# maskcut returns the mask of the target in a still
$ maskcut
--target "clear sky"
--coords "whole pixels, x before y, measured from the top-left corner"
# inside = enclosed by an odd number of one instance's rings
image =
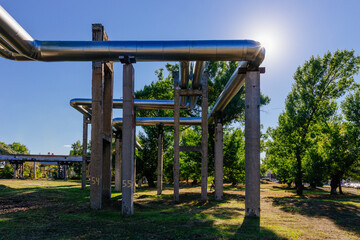
[[[358,27],[360,20],[360,1],[353,0],[341,1],[337,0],[277,1],[232,1],[222,0],[215,1],[187,0],[175,1],[163,0],[122,1],[66,0],[58,1],[0,0],[0,4],[14,17],[33,38],[41,40],[91,40],[91,23],[103,23],[111,40],[183,40],[252,39],[262,42],[268,52],[262,66],[266,66],[266,74],[261,75],[261,91],[271,98],[271,103],[261,110],[261,120],[264,127],[276,126],[278,115],[284,110],[284,102],[293,82],[292,76],[296,69],[300,65],[312,55],[322,55],[329,50],[344,49],[353,49],[360,55],[360,31]],[[80,113],[70,107],[69,100],[73,98],[91,98],[91,62],[66,62],[54,63],[32,62],[16,62],[0,58],[0,141],[7,143],[17,141],[28,146],[32,154],[44,153],[68,154],[71,149],[67,146],[82,138],[82,118]],[[157,79],[153,72],[166,63],[135,63],[135,86],[137,90]],[[115,66],[114,98],[122,97],[122,67],[118,62]],[[120,112],[115,112],[113,117],[118,117]]]

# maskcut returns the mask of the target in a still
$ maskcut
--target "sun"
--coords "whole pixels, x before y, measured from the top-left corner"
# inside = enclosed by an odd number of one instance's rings
[[[279,38],[279,35],[275,33],[271,32],[259,32],[256,34],[254,34],[253,39],[261,43],[261,45],[265,48],[266,52],[266,58],[271,57],[271,58],[278,53],[278,55],[281,50],[280,48],[281,40],[277,38]]]

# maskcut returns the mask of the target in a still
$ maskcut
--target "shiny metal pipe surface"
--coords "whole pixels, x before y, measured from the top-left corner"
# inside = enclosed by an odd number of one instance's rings
[[[43,61],[114,61],[118,60],[120,56],[130,56],[135,57],[136,61],[248,61],[250,65],[256,67],[260,65],[264,58],[265,54],[265,50],[258,41],[246,40],[216,40],[182,41],[44,41],[34,40],[0,5],[0,35],[20,54],[34,60]]]
[[[134,104],[137,109],[158,110],[158,109],[165,110],[170,110],[174,109],[174,101],[172,100],[156,100],[138,99],[134,99]],[[70,105],[75,108],[78,107],[89,107],[91,108],[92,99],[84,98],[75,98],[70,100]],[[123,99],[113,99],[113,108],[122,108],[123,106]],[[185,110],[190,108],[188,108],[188,107],[185,106],[180,108]]]
[[[209,122],[209,123],[213,121],[213,118],[216,113],[222,112],[229,103],[238,92],[245,81],[245,75],[247,74],[239,74],[239,68],[247,68],[249,64],[245,61],[241,61],[236,69],[225,86],[223,90],[219,96],[217,100],[213,106],[208,116]]]
[[[196,61],[195,64],[193,78],[192,85],[192,89],[199,89],[202,77],[202,75],[205,69],[207,61]],[[198,98],[197,96],[192,96],[189,100],[189,107],[192,109],[194,106]]]
[[[173,126],[174,124],[174,118],[172,117],[140,117],[136,118],[136,125],[139,126],[155,126],[158,124],[162,124],[165,126]],[[201,125],[201,117],[180,117],[180,125]],[[114,118],[113,121],[113,126],[117,129],[121,128],[123,120],[122,118]]]
[[[1,46],[0,47],[0,56],[7,59],[11,60],[20,61],[27,61],[32,60],[24,56],[17,53],[14,53],[7,50]]]
[[[18,53],[10,44],[1,37],[0,38],[0,46],[1,46],[6,50],[13,53]]]

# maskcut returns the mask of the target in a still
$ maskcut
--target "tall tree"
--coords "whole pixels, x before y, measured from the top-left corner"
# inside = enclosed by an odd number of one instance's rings
[[[9,144],[9,147],[17,153],[20,154],[29,154],[29,150],[28,149],[25,145],[21,144],[18,142],[14,142],[11,144]]]
[[[303,172],[302,163],[312,143],[310,136],[312,125],[322,122],[334,115],[336,111],[336,99],[341,98],[354,82],[354,75],[358,74],[360,61],[359,57],[355,56],[354,51],[338,50],[332,54],[329,52],[322,57],[312,57],[300,67],[298,67],[294,75],[294,83],[291,91],[287,97],[285,104],[285,110],[279,117],[279,126],[269,134],[274,144],[269,144],[270,148],[274,145],[280,150],[270,149],[268,151],[276,152],[281,151],[283,156],[291,162],[295,162],[295,183],[298,196],[303,194]]]

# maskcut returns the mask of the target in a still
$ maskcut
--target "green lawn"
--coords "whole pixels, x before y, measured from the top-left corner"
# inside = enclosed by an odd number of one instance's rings
[[[110,205],[101,211],[89,210],[89,189],[81,190],[79,181],[21,180],[0,180],[0,239],[360,239],[360,190],[344,189],[345,195],[341,196],[330,196],[327,188],[319,189],[312,191],[306,189],[304,198],[297,197],[294,191],[279,184],[261,184],[261,219],[244,219],[244,186],[235,187],[225,186],[224,202],[215,202],[210,192],[208,202],[200,202],[200,187],[183,187],[180,192],[180,204],[173,204],[171,186],[167,187],[162,196],[156,195],[156,189],[138,188],[135,197],[135,213],[133,217],[127,218],[121,217],[121,193],[113,193]]]

